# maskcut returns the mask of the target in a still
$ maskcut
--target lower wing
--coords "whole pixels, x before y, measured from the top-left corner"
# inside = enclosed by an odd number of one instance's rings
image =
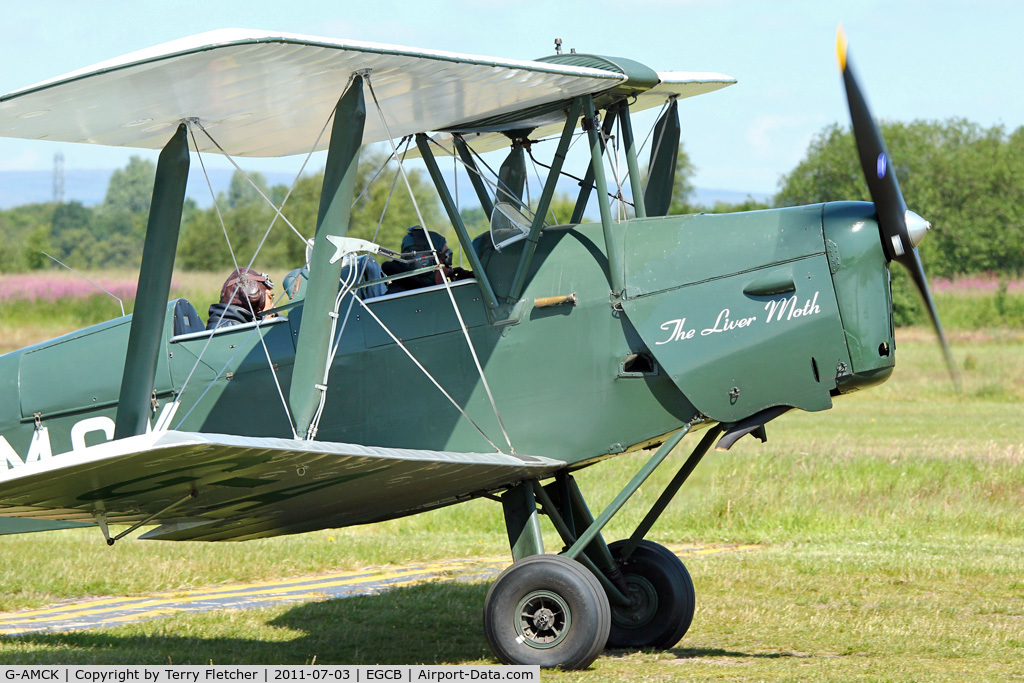
[[[527,479],[545,476],[567,465],[563,461],[533,456],[416,450],[294,440],[166,431],[113,441],[34,462],[0,472],[0,516],[46,521],[122,524],[161,524],[141,537],[170,540],[244,540],[380,521],[469,499]]]

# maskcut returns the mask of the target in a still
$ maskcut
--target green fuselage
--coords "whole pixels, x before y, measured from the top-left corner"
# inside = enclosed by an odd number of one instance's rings
[[[717,216],[677,216],[615,223],[626,291],[613,299],[600,224],[551,227],[542,234],[520,304],[505,324],[493,325],[474,280],[451,287],[515,451],[582,463],[650,443],[702,415],[710,421],[733,422],[778,404],[815,411],[829,407],[834,394],[885,379],[894,364],[888,272],[869,204],[850,203]],[[173,306],[168,307],[163,348],[154,386],[161,407],[178,394],[182,403],[170,426],[179,430],[253,436],[293,436],[285,407],[302,313],[301,305],[259,327],[230,327],[214,334],[173,335]],[[317,440],[424,449],[484,452],[495,449],[440,392],[361,305],[346,299],[340,310],[342,329]],[[28,456],[36,423],[46,428],[54,456],[71,449],[74,430],[80,447],[104,441],[115,416],[130,321],[124,317],[0,357],[0,433],[23,460]],[[498,448],[508,450],[446,290],[439,286],[365,302]],[[487,275],[499,295],[510,287],[521,249],[521,243],[481,256]],[[576,294],[576,305],[535,306],[535,298]]]

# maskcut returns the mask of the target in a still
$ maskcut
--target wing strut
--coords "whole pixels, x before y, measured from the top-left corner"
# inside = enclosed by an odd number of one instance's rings
[[[186,125],[182,122],[159,156],[140,270],[135,308],[133,312],[116,416],[114,440],[145,433],[151,412],[154,377],[160,354],[170,286],[180,226],[190,159]]]
[[[651,154],[648,183],[643,195],[648,216],[666,216],[670,208],[675,177],[680,135],[677,100],[673,98],[668,108],[655,125],[655,141]]]
[[[551,204],[564,160],[583,107],[582,98],[574,98],[568,112],[565,124],[533,219],[508,296],[511,301],[517,301],[525,285],[528,271],[539,240],[545,217]]]
[[[454,137],[454,145],[460,158],[466,168],[475,192],[489,222],[493,209],[493,203],[484,183],[482,175],[478,169],[472,155],[472,153],[461,135],[456,134]]]
[[[289,397],[297,433],[305,438],[312,419],[320,403],[320,393],[331,340],[329,334],[342,266],[341,262],[329,263],[336,247],[326,239],[329,234],[342,237],[348,232],[360,148],[366,116],[362,76],[355,74],[351,84],[339,100],[332,129],[316,232],[310,263],[310,276],[296,348],[296,355]]]
[[[584,180],[580,182],[580,189],[572,216],[569,222],[576,225],[582,221],[595,181],[593,162],[588,168],[584,177]],[[600,138],[603,151],[604,140],[610,135],[616,116],[616,110],[606,111],[606,116],[602,125],[602,134]],[[607,188],[601,187],[598,191],[606,192]]]
[[[486,377],[461,312],[456,302],[449,279],[444,273],[443,269],[439,269],[442,283],[452,305],[453,312],[457,319],[487,396],[510,453],[515,452]],[[440,266],[435,246],[430,233],[427,229],[403,164],[403,159],[397,155],[397,150],[394,145],[393,138],[389,137],[394,155],[398,160],[400,172],[404,181],[421,226],[423,226],[429,247],[434,254],[435,265]],[[385,130],[390,130],[382,108],[374,90],[373,84],[367,75],[368,86],[382,124]],[[424,150],[428,149],[425,137],[418,139],[418,145]]]
[[[469,259],[471,268],[476,275],[485,302],[489,310],[494,310],[498,308],[498,301],[478,255],[455,203],[452,199],[438,167],[436,160],[429,146],[427,137],[422,133],[416,135],[416,143],[428,172],[437,190],[443,206],[448,214],[450,221],[458,236],[463,254]],[[470,171],[471,176],[475,170],[475,164]],[[468,157],[470,164],[473,158]]]
[[[603,155],[604,147],[592,96],[586,96],[584,101],[585,113],[585,123],[591,147],[591,168],[593,172],[593,179],[598,189],[597,193],[609,271],[610,281],[613,296],[619,297],[623,291],[623,274],[613,232],[611,210],[607,190],[607,186]],[[608,118],[612,117],[612,113],[607,113]]]
[[[624,101],[619,104],[619,111],[618,116],[621,128],[621,132],[626,153],[628,172],[636,218],[646,218],[647,214],[644,194],[642,190],[641,174],[639,169],[637,157],[637,147],[633,132],[630,112],[627,103]]]

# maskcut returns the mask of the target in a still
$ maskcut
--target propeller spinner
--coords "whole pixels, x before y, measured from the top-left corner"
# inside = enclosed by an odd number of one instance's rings
[[[853,71],[847,52],[847,41],[841,27],[837,31],[837,56],[846,91],[854,137],[861,165],[877,214],[883,249],[888,259],[897,261],[908,270],[927,308],[942,347],[948,369],[958,394],[960,390],[960,378],[934,304],[917,248],[931,226],[925,219],[907,209],[887,148],[870,112]]]

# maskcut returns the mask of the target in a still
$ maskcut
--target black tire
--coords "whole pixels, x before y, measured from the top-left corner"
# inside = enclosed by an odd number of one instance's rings
[[[651,541],[643,540],[627,561],[620,564],[633,604],[628,608],[612,606],[612,622],[607,647],[617,649],[670,648],[682,638],[691,624],[695,609],[695,593],[691,578],[683,562],[667,548]],[[626,541],[620,540],[609,545],[612,555],[618,560]]]
[[[484,603],[484,631],[489,644],[496,657],[504,664],[537,665],[546,668],[582,669],[590,665],[605,647],[611,622],[611,612],[607,596],[597,579],[590,571],[576,561],[557,555],[545,554],[527,557],[504,570],[491,586]]]

